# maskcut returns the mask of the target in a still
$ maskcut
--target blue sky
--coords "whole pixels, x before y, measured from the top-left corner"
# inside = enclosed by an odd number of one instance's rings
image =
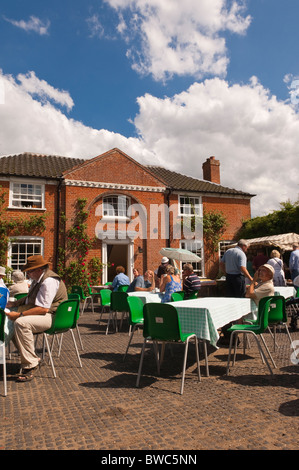
[[[90,158],[116,146],[142,163],[155,163],[202,179],[202,163],[213,154],[221,162],[221,184],[258,195],[252,201],[253,217],[279,208],[279,203],[288,199],[298,200],[298,174],[295,169],[298,161],[299,127],[296,87],[299,74],[298,35],[299,3],[295,0],[208,0],[105,0],[59,0],[45,1],[0,0],[0,155],[27,151]],[[290,86],[296,94],[291,99]]]

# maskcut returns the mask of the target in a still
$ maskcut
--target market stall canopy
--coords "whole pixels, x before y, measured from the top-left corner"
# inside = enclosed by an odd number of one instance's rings
[[[293,243],[299,243],[299,235],[295,233],[287,233],[285,234],[275,235],[250,239],[245,239],[250,247],[255,246],[272,246],[279,247],[283,251],[289,251],[293,250]],[[225,247],[230,248],[236,246],[236,243]]]
[[[188,250],[179,248],[164,248],[160,250],[160,254],[169,258],[170,259],[172,259],[183,262],[197,262],[201,261],[201,258],[197,255]]]

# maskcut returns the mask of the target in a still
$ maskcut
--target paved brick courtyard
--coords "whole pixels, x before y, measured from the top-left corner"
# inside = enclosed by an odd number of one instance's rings
[[[125,363],[123,357],[128,339],[128,328],[125,324],[122,332],[105,334],[106,320],[99,326],[99,314],[88,311],[80,318],[79,324],[84,350],[79,350],[84,368],[79,368],[70,335],[64,335],[61,358],[54,357],[57,374],[57,378],[53,379],[51,367],[44,363],[33,381],[25,384],[15,382],[14,375],[18,370],[18,358],[14,351],[8,363],[8,396],[3,398],[3,382],[0,383],[0,396],[2,423],[0,434],[0,450],[126,450],[167,451],[224,450],[228,449],[239,450],[298,450],[299,399],[298,395],[299,377],[299,366],[290,362],[291,349],[285,333],[278,333],[279,349],[273,354],[278,367],[271,378],[262,362],[252,340],[250,349],[244,357],[242,349],[238,349],[237,363],[229,376],[225,376],[228,347],[222,347],[209,353],[210,377],[206,377],[203,356],[201,356],[201,368],[202,380],[198,384],[194,348],[190,349],[184,394],[179,394],[180,386],[183,348],[179,346],[173,348],[173,354],[167,349],[160,377],[157,377],[154,357],[151,349],[146,353],[140,387],[135,387],[143,332],[136,333]],[[299,340],[299,331],[291,334],[294,340]],[[270,336],[266,334],[267,343],[273,349]]]

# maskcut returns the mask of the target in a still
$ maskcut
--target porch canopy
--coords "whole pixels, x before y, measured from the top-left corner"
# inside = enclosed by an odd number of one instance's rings
[[[245,239],[250,247],[259,246],[271,246],[280,248],[282,252],[288,251],[292,251],[294,242],[299,244],[299,235],[295,233],[287,233],[285,234],[275,235],[250,239]],[[233,244],[226,248],[232,247],[238,244]]]

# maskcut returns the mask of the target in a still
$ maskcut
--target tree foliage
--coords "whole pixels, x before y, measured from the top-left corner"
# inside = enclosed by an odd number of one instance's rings
[[[265,216],[255,217],[244,222],[239,234],[240,238],[248,239],[252,238],[283,234],[284,233],[299,233],[299,201],[292,203],[288,201],[280,203],[280,210],[277,210]]]

